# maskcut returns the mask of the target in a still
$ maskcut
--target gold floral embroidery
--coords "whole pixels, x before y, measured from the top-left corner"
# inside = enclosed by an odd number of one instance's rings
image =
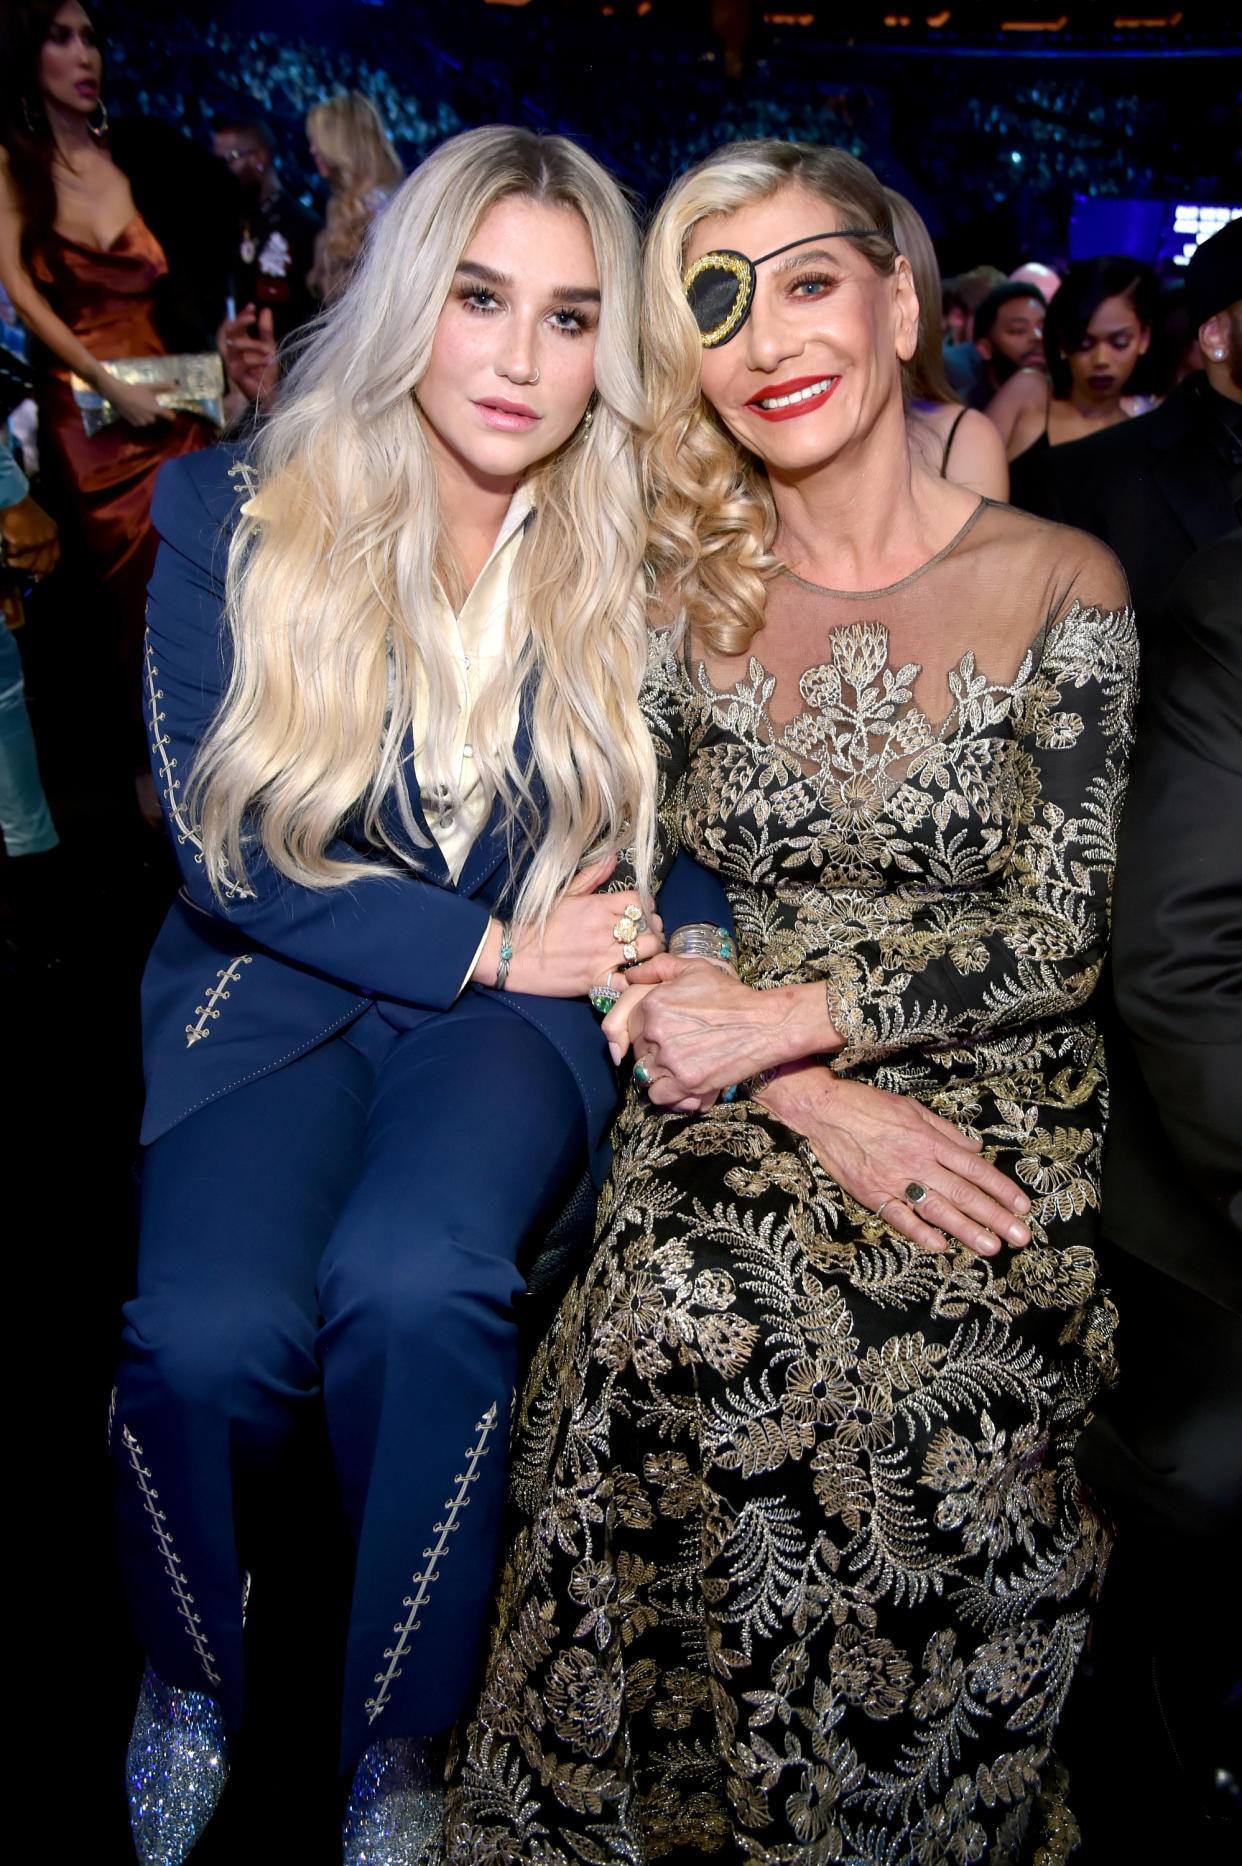
[[[1073,1466],[1073,1442],[1111,1357],[1113,1320],[1092,1251],[1105,1090],[1099,1042],[1084,1006],[1103,951],[1113,842],[1123,786],[1136,661],[1130,620],[1071,602],[1006,687],[986,679],[968,654],[948,674],[953,710],[938,729],[914,706],[915,665],[889,666],[886,629],[872,620],[836,629],[828,659],[802,675],[803,713],[778,730],[767,714],[774,686],[758,658],[727,693],[679,665],[666,637],[654,642],[646,705],[662,763],[664,860],[679,839],[726,882],[752,984],[829,978],[850,1043],[842,1066],[965,1127],[1032,1196],[1032,1246],[985,1260],[959,1248],[929,1256],[899,1239],[827,1177],[812,1152],[753,1101],[693,1117],[627,1104],[600,1213],[600,1247],[535,1360],[517,1422],[513,1493],[518,1512],[484,1684],[458,1760],[445,1831],[452,1862],[622,1866],[684,1850],[775,1866],[854,1860],[904,1866],[1064,1857],[1075,1833],[1049,1753],[1108,1543]]]

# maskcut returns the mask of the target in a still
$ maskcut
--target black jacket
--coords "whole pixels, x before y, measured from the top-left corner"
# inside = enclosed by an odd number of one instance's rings
[[[1137,746],[1119,848],[1113,922],[1113,988],[1121,1032],[1109,1034],[1112,1111],[1104,1161],[1103,1228],[1107,1240],[1224,1306],[1242,1311],[1242,529],[1236,529],[1188,563],[1147,635]]]
[[[1011,463],[1011,502],[1031,512],[1087,530],[1112,547],[1125,569],[1144,646],[1155,609],[1179,569],[1196,550],[1222,536],[1240,521],[1234,502],[1242,493],[1242,455],[1237,452],[1242,425],[1242,409],[1217,394],[1201,376],[1192,376],[1179,385],[1159,408],[1087,438],[1054,447],[1041,446]]]

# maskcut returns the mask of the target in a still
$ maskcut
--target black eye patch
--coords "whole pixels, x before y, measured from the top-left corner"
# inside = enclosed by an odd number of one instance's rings
[[[683,277],[683,287],[704,348],[715,348],[729,341],[745,323],[753,304],[757,266],[796,247],[817,240],[840,237],[886,237],[879,228],[845,228],[802,238],[751,261],[747,256],[727,248],[710,252],[693,262]]]

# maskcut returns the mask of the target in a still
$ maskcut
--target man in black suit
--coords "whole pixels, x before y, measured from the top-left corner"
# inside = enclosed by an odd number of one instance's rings
[[[1116,1517],[1118,1540],[1097,1616],[1090,1673],[1080,1703],[1092,1730],[1092,1777],[1077,1805],[1087,1836],[1087,1862],[1195,1860],[1197,1866],[1242,1857],[1238,1800],[1213,1785],[1238,1740],[1227,1724],[1242,1672],[1242,956],[1242,528],[1196,553],[1148,620],[1138,738],[1120,844],[1113,921],[1113,984],[1117,1022],[1108,1043],[1113,1103],[1104,1159],[1101,1260],[1118,1308],[1121,1380],[1080,1442],[1079,1468]]]
[[[1015,461],[1010,500],[1028,510],[1092,532],[1114,549],[1127,573],[1141,635],[1145,636],[1150,614],[1181,565],[1199,547],[1220,537],[1235,524],[1242,495],[1242,219],[1234,219],[1197,249],[1187,269],[1187,301],[1206,367],[1183,381],[1156,410],[1082,440],[1038,450],[1028,464]]]

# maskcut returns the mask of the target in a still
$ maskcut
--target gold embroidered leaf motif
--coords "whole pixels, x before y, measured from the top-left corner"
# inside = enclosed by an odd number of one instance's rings
[[[747,1478],[779,1468],[788,1456],[797,1459],[814,1446],[816,1434],[813,1425],[787,1418],[767,1418],[752,1420],[726,1448],[717,1453],[715,1461],[722,1469],[737,1469]]]
[[[690,1324],[699,1352],[708,1365],[725,1377],[734,1378],[743,1371],[760,1337],[759,1328],[754,1322],[739,1314],[711,1314],[694,1319]]]
[[[868,1380],[883,1381],[899,1392],[909,1392],[933,1377],[948,1352],[943,1344],[925,1341],[922,1331],[891,1337],[879,1347],[871,1345],[859,1362],[859,1370]]]
[[[558,1802],[571,1811],[582,1814],[602,1815],[606,1801],[618,1801],[625,1790],[614,1771],[594,1769],[587,1764],[558,1764],[553,1754],[542,1754],[539,1765],[541,1785],[550,1787]]]

